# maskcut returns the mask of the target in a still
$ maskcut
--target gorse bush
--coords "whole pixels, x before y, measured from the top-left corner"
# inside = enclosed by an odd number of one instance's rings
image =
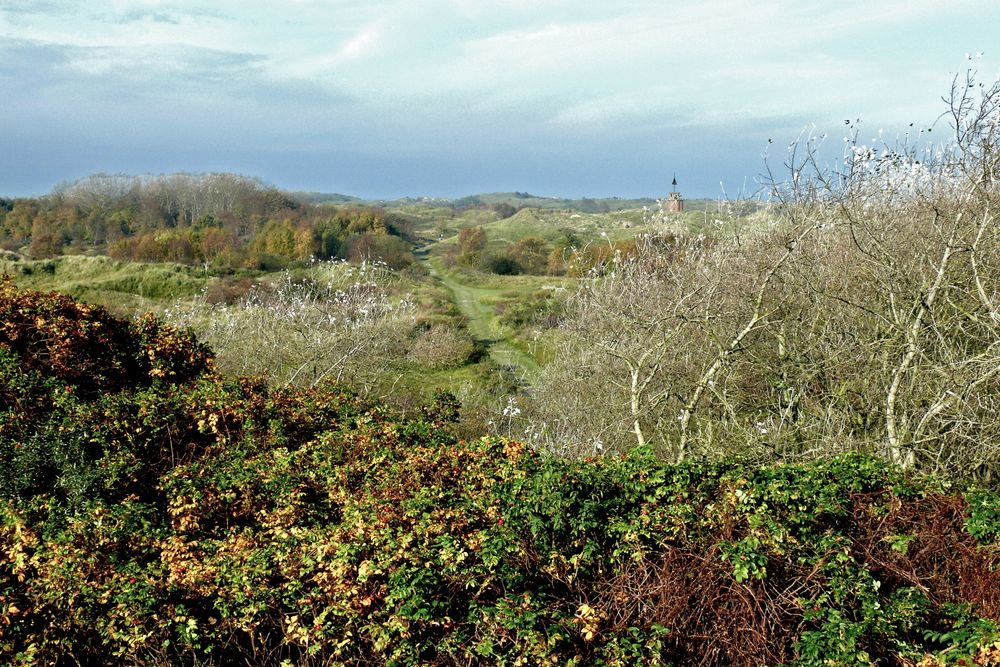
[[[67,389],[87,393],[103,392],[149,384],[155,377],[180,382],[188,380],[212,368],[212,358],[208,348],[196,342],[191,334],[171,328],[148,316],[126,323],[112,316],[103,308],[79,303],[68,297],[54,293],[45,294],[17,289],[9,278],[0,279],[0,347],[16,356],[22,369],[68,384]]]
[[[272,388],[258,380],[222,380],[199,343],[154,320],[126,323],[57,298],[8,288],[0,292],[0,306],[50,334],[25,347],[22,334],[0,338],[0,466],[0,662],[7,664],[417,664],[712,665],[998,664],[1000,660],[1000,497],[990,492],[959,493],[862,455],[848,455],[823,463],[760,469],[743,462],[665,464],[647,448],[584,462],[552,458],[519,443],[491,437],[462,442],[452,432],[457,405],[445,395],[413,418],[402,418],[324,382],[310,388]],[[36,349],[57,340],[86,355],[105,334],[105,325],[119,333],[118,345],[139,351],[132,382],[109,384],[103,393],[77,391]],[[43,326],[57,304],[66,319],[58,336]]]
[[[122,480],[98,464],[134,467],[154,462],[158,454],[136,447],[140,428],[130,434],[106,419],[129,406],[125,396],[171,393],[180,385],[212,372],[213,360],[208,348],[197,342],[191,334],[166,325],[151,316],[123,322],[101,308],[82,304],[62,295],[19,290],[6,278],[0,280],[0,454],[3,458],[5,473],[0,481],[0,498],[24,499],[39,493],[53,493],[75,505],[102,487],[119,495],[114,486]]]

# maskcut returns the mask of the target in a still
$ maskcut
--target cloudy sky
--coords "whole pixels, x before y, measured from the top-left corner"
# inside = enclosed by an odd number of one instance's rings
[[[972,63],[990,81],[997,73],[1000,53],[990,53],[1000,31],[1000,3],[993,0],[690,0],[289,0],[259,4],[240,0],[0,0],[0,195],[28,195],[94,172],[147,173],[229,171],[258,176],[280,187],[380,197],[411,195],[454,196],[486,191],[517,190],[560,196],[659,195],[668,189],[673,172],[689,196],[718,196],[722,182],[730,196],[759,175],[765,149],[779,162],[784,146],[812,125],[841,139],[844,119],[862,117],[864,132],[930,125],[939,116],[951,76]],[[980,51],[983,59],[968,62],[964,55]]]

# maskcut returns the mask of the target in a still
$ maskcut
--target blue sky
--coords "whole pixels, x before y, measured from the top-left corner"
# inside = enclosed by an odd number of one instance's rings
[[[755,0],[659,1],[523,0],[346,0],[251,3],[244,0],[144,0],[140,1],[0,0],[0,195],[41,194],[58,183],[96,172],[148,173],[230,171],[261,177],[279,187],[353,194],[366,197],[451,196],[506,189],[561,196],[652,196],[664,194],[675,171],[685,195],[712,197],[754,186],[770,138],[772,160],[779,163],[785,146],[809,126],[842,138],[844,119],[862,117],[864,132],[901,132],[911,122],[927,127],[938,117],[952,74],[973,64],[990,81],[998,72],[1000,3],[993,0]],[[986,52],[970,64],[964,54]]]

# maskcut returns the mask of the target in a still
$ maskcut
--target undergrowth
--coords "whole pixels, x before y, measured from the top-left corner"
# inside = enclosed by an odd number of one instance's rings
[[[906,475],[881,461],[855,453],[804,465],[758,468],[742,461],[666,465],[642,447],[627,455],[572,462],[545,456],[517,442],[492,437],[463,441],[453,433],[457,404],[444,394],[418,416],[403,418],[327,383],[311,389],[274,389],[257,380],[224,381],[214,370],[209,353],[190,336],[150,318],[129,323],[62,297],[22,291],[0,282],[0,579],[0,661],[4,664],[184,664],[467,665],[875,665],[1000,664],[1000,496]]]

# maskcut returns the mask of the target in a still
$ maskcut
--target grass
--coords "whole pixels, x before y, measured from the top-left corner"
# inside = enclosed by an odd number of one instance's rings
[[[482,387],[487,370],[482,363],[467,363],[456,367],[433,369],[416,366],[402,371],[398,377],[394,379],[391,395],[397,398],[406,397],[411,403],[428,404],[437,391],[445,391],[457,396],[462,394],[468,388]]]
[[[457,213],[449,208],[433,208],[425,206],[414,206],[400,209],[396,212],[404,214],[414,225],[416,236],[427,244],[431,244],[454,237],[461,229],[481,225],[490,224],[498,220],[498,214],[492,210],[471,209]]]
[[[458,310],[466,319],[466,326],[474,339],[488,346],[490,356],[497,365],[515,367],[531,377],[541,370],[538,361],[528,350],[528,343],[519,339],[515,335],[500,324],[496,309],[497,304],[503,301],[532,293],[543,285],[564,280],[541,276],[505,276],[487,275],[477,276],[463,272],[450,271],[444,268],[439,258],[427,258],[425,262],[432,276],[436,279],[449,291]],[[472,276],[480,282],[471,282]]]
[[[28,260],[12,253],[0,255],[0,274],[10,275],[18,286],[43,291],[55,291],[67,294],[85,302],[103,305],[120,312],[138,312],[158,309],[177,299],[192,297],[200,292],[215,278],[199,269],[177,264],[145,264],[115,260],[102,256],[67,255],[45,260]]]

